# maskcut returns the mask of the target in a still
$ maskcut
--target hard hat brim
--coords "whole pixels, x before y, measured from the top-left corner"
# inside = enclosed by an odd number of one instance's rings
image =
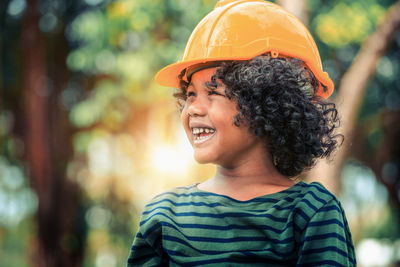
[[[160,70],[155,76],[155,81],[159,84],[163,86],[176,88],[180,88],[180,82],[177,73],[180,73],[184,70],[191,66],[198,64],[210,62],[203,59],[194,60],[182,62],[178,62],[168,65]],[[313,73],[317,80],[323,85],[318,88],[317,95],[325,99],[329,97],[332,93],[334,89],[334,84],[327,73],[316,70],[305,62],[307,66]],[[232,59],[222,58],[215,58],[211,61],[232,61]],[[248,58],[234,59],[235,60],[248,60],[252,58],[252,57]]]

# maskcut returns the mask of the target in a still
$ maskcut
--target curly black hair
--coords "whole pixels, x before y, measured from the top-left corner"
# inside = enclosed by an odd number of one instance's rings
[[[328,157],[343,140],[343,135],[334,133],[339,124],[338,113],[334,103],[327,102],[314,94],[320,84],[313,74],[300,59],[281,57],[274,58],[268,53],[246,61],[234,61],[222,63],[210,81],[211,87],[217,87],[217,79],[226,85],[226,96],[237,103],[238,113],[233,119],[234,124],[238,126],[245,121],[248,123],[250,132],[264,141],[275,166],[280,173],[288,177],[298,176],[303,171],[312,168],[318,158]],[[179,100],[186,101],[186,91],[189,83],[183,79],[184,71],[180,74],[180,90],[173,95]]]

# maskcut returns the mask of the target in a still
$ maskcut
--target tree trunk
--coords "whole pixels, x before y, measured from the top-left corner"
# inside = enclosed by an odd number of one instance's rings
[[[83,244],[85,237],[85,227],[82,223],[79,204],[80,196],[80,191],[78,187],[66,178],[66,166],[72,152],[71,148],[70,137],[71,132],[67,118],[58,107],[58,95],[67,81],[66,68],[57,68],[57,62],[52,62],[51,68],[53,77],[48,76],[47,69],[47,51],[44,39],[38,27],[40,18],[36,0],[27,1],[27,7],[21,30],[22,70],[26,127],[25,138],[28,176],[32,187],[36,192],[39,203],[36,216],[37,232],[30,245],[30,266],[39,266],[44,267],[49,266],[81,266],[83,258]],[[61,54],[62,47],[58,46],[56,58],[60,57],[61,65],[65,66],[65,55]]]
[[[5,31],[6,33],[5,27],[4,27],[7,15],[7,8],[9,4],[9,0],[4,0],[0,2],[0,68],[4,68],[6,67],[4,63],[5,62],[5,58],[4,51],[5,51],[4,46],[6,36]],[[0,71],[0,112],[2,112],[4,107],[3,106],[3,100],[4,98],[3,91],[5,87],[2,75],[3,73],[4,72]],[[5,125],[0,125],[0,132],[4,129],[1,127],[5,127]]]
[[[352,148],[349,154],[364,164],[370,167],[379,182],[386,187],[387,191],[389,194],[389,201],[398,212],[400,215],[400,196],[398,193],[400,186],[400,174],[393,165],[391,168],[390,164],[396,164],[400,158],[400,111],[386,110],[380,114],[378,114],[374,120],[378,120],[382,123],[382,127],[384,134],[384,138],[377,150],[377,152],[372,155],[366,151],[364,145],[366,137],[364,127],[370,127],[368,126],[358,126],[353,133],[358,137],[354,139]],[[368,121],[362,124],[368,124],[371,122]]]
[[[332,161],[320,160],[312,171],[308,174],[309,180],[319,181],[325,185],[333,194],[339,195],[341,190],[341,185],[340,178],[343,165],[350,146],[354,137],[353,133],[367,83],[373,76],[376,70],[376,66],[380,58],[384,55],[385,51],[400,27],[400,1],[398,1],[388,12],[384,20],[377,28],[364,42],[357,56],[349,69],[344,75],[338,90],[338,94],[335,102],[341,118],[341,123],[340,132],[345,135],[345,140],[343,144],[338,150]]]
[[[295,15],[304,25],[308,27],[309,18],[308,15],[307,8],[307,4],[305,0],[278,0],[277,3],[288,11]]]

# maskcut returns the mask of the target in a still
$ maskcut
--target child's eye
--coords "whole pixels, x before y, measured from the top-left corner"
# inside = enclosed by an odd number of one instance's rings
[[[188,98],[196,95],[195,92],[191,91],[187,92],[186,93],[186,98]]]
[[[214,90],[209,90],[208,93],[208,95],[214,95],[225,96],[225,95]]]

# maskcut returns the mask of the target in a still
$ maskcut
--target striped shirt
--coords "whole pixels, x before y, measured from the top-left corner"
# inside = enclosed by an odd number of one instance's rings
[[[310,184],[300,182],[289,188],[280,192],[254,198],[247,201],[239,201],[229,197],[199,190],[196,185],[180,187],[157,196],[145,207],[138,232],[134,240],[128,260],[128,266],[355,266],[356,262],[353,243],[343,208],[337,198],[324,188],[321,184],[314,182]]]

